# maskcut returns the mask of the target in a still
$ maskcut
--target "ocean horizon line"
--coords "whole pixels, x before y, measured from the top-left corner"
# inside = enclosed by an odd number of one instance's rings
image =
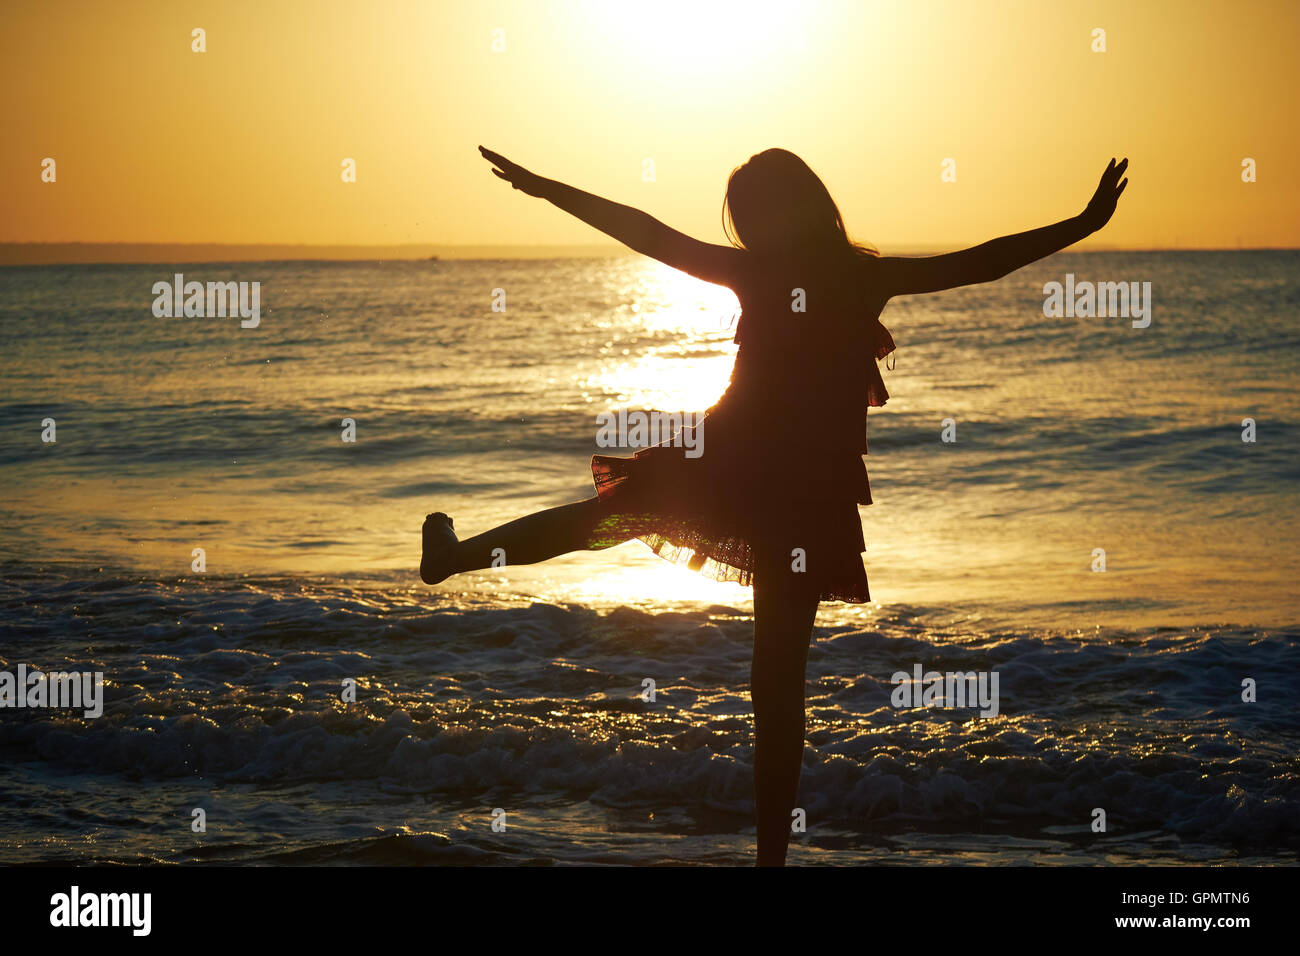
[[[612,258],[636,257],[636,253],[617,244],[441,244],[369,244],[222,243],[27,242],[0,242],[0,266],[223,263],[228,262],[318,262],[447,261]],[[1070,251],[1080,253],[1251,252],[1296,251],[1297,247],[1277,246],[1241,247],[1164,246],[1142,247],[1101,246]],[[892,255],[925,255],[953,251],[963,246],[955,245],[904,246],[886,251]]]

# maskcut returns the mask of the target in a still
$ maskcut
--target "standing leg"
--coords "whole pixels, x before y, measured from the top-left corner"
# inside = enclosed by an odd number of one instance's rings
[[[791,833],[792,812],[796,805],[804,745],[805,721],[805,670],[810,639],[818,605],[818,589],[809,583],[805,573],[792,571],[789,550],[777,550],[761,557],[754,576],[754,647],[751,670],[751,694],[755,719],[754,775],[758,866],[783,866]]]

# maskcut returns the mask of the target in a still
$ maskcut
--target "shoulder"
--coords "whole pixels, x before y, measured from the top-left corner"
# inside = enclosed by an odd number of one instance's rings
[[[883,301],[891,297],[895,271],[893,258],[879,255],[861,255],[856,266],[856,276],[861,285],[863,293],[870,298],[877,298]]]

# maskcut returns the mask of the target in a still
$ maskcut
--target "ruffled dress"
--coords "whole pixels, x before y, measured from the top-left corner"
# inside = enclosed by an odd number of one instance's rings
[[[863,558],[866,549],[858,506],[872,503],[866,464],[866,408],[885,405],[888,394],[877,363],[896,348],[891,336],[878,319],[885,300],[871,293],[869,268],[845,269],[758,261],[734,286],[742,311],[734,340],[739,346],[728,389],[691,430],[626,457],[593,455],[591,465],[598,498],[612,506],[602,532],[611,544],[636,536],[663,558],[719,580],[751,585],[763,551],[809,575],[823,601],[862,603],[871,601]],[[691,446],[703,450],[696,458],[686,454]]]

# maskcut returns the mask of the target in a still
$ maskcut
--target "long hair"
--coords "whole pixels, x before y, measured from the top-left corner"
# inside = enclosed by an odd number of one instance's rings
[[[772,148],[756,154],[729,175],[723,206],[723,227],[730,241],[739,248],[762,254],[810,254],[837,258],[841,255],[873,259],[880,254],[872,245],[853,241],[848,235],[841,214],[823,182],[801,158],[786,149]]]

